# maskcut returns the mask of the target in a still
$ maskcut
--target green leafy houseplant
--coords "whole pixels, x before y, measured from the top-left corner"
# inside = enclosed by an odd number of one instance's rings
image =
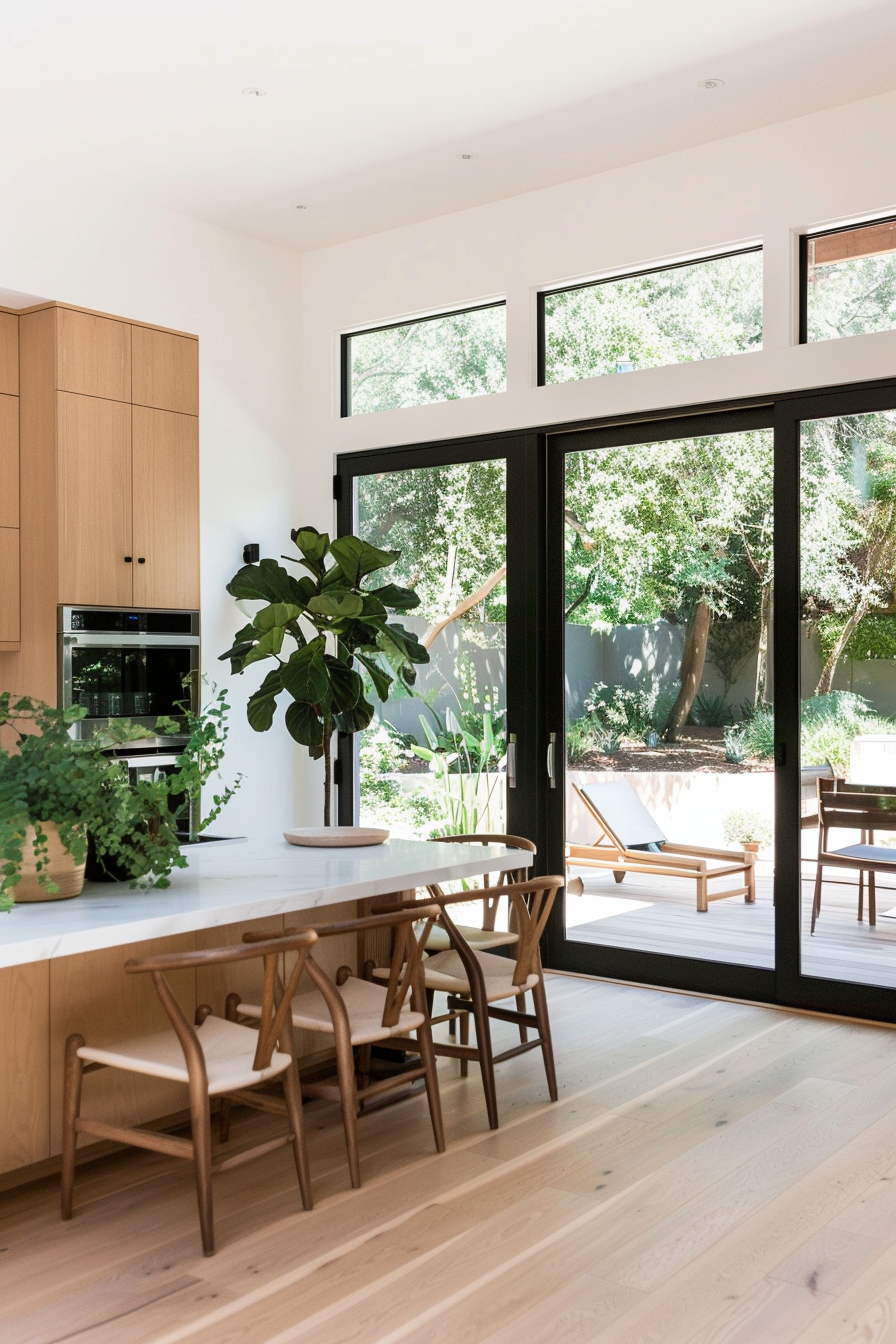
[[[85,860],[91,842],[99,867],[149,885],[165,887],[174,868],[186,866],[179,826],[191,809],[194,835],[213,821],[240,783],[215,795],[209,815],[199,819],[198,797],[201,788],[218,768],[226,739],[226,703],[222,692],[202,712],[186,715],[189,737],[178,758],[174,773],[131,783],[125,763],[106,754],[106,749],[147,732],[121,722],[85,741],[72,738],[69,729],[87,713],[81,706],[62,711],[26,697],[13,701],[8,692],[0,695],[0,729],[8,729],[16,749],[0,742],[0,909],[10,909],[20,877],[28,827],[35,827],[35,852],[38,883],[52,896],[56,887],[49,875],[46,823],[55,823],[62,845],[78,865]],[[159,719],[157,731],[182,731],[182,724]]]
[[[239,675],[254,663],[273,659],[276,664],[247,702],[248,723],[259,733],[272,728],[279,695],[286,693],[285,726],[292,737],[325,765],[324,825],[331,825],[332,773],[332,740],[334,732],[353,734],[370,725],[374,711],[367,697],[368,687],[384,703],[396,678],[407,688],[414,686],[417,665],[429,662],[429,654],[410,631],[388,619],[390,614],[412,611],[420,601],[413,591],[390,583],[371,588],[364,585],[369,576],[394,564],[400,552],[381,550],[352,535],[333,539],[309,526],[290,532],[298,557],[280,557],[309,571],[298,578],[273,558],[240,568],[226,589],[237,600],[259,600],[265,604],[237,634],[230,650],[222,656]]]

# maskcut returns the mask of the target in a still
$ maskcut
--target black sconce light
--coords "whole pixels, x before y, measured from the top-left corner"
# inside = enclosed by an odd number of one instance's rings
[[[257,543],[247,543],[243,549],[243,559],[244,563],[249,564],[258,563],[260,556],[260,545]]]

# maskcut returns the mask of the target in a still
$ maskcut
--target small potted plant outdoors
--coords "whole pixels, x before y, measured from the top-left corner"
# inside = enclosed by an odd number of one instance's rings
[[[734,811],[726,815],[723,821],[723,832],[727,843],[740,846],[745,852],[756,854],[763,848],[767,848],[772,843],[772,829],[770,824],[761,814],[751,811]]]
[[[14,902],[73,898],[82,890],[89,847],[99,874],[164,887],[174,867],[186,867],[175,799],[193,801],[220,761],[226,732],[222,726],[227,707],[221,694],[188,725],[190,736],[171,775],[131,782],[126,765],[108,754],[108,748],[146,730],[119,723],[85,741],[72,738],[69,729],[87,712],[79,705],[63,711],[27,697],[14,700],[8,692],[0,694],[0,730],[7,730],[0,744],[0,910],[8,911]],[[192,822],[195,832],[212,822],[238,785],[216,796],[209,816]]]
[[[241,674],[257,662],[271,660],[275,663],[247,703],[248,722],[259,733],[271,729],[280,695],[286,694],[285,726],[291,737],[324,763],[324,832],[288,832],[294,843],[325,843],[332,820],[332,742],[334,733],[353,734],[369,726],[375,710],[367,697],[370,692],[385,703],[396,679],[407,689],[415,683],[417,665],[429,662],[429,654],[412,633],[389,617],[418,607],[420,598],[411,590],[388,582],[368,586],[368,577],[392,566],[401,553],[379,549],[352,535],[333,539],[310,526],[291,531],[297,557],[281,557],[308,572],[298,577],[272,558],[242,567],[226,587],[235,599],[261,602],[250,623],[237,632],[232,648],[220,658],[229,661],[233,673]]]

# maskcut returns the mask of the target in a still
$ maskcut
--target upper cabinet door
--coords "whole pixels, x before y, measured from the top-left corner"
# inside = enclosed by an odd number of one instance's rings
[[[134,604],[139,607],[187,609],[199,608],[199,501],[198,420],[193,416],[134,405],[133,410],[134,567]]]
[[[198,343],[195,339],[135,325],[132,329],[132,399],[134,404],[198,416]]]
[[[8,313],[0,313],[0,393],[18,395],[19,391],[19,354],[18,317]]]
[[[133,601],[132,496],[131,459],[131,406],[120,402],[59,392],[57,448],[59,513],[59,602],[129,607]]]
[[[19,400],[16,396],[0,395],[0,527],[19,528]]]
[[[59,390],[123,402],[131,401],[131,324],[70,309],[60,307],[56,310],[58,327],[57,368],[57,386]]]

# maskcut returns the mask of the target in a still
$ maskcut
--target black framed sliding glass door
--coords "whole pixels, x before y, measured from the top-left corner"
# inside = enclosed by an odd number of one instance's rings
[[[559,434],[549,439],[550,630],[563,657],[548,688],[550,725],[560,745],[552,811],[553,864],[562,861],[560,841],[565,843],[569,877],[562,910],[555,915],[549,951],[554,965],[612,977],[759,998],[774,996],[774,671],[771,632],[775,577],[773,436],[771,407]]]
[[[507,832],[535,837],[544,834],[544,804],[536,776],[543,729],[541,615],[545,582],[542,473],[538,437],[530,434],[340,457],[337,479],[339,531],[356,531],[377,545],[399,551],[394,580],[415,587],[421,606],[403,618],[430,651],[430,663],[420,670],[414,696],[393,696],[358,742],[340,744],[340,819],[387,826],[396,837],[423,838],[444,834]]]

